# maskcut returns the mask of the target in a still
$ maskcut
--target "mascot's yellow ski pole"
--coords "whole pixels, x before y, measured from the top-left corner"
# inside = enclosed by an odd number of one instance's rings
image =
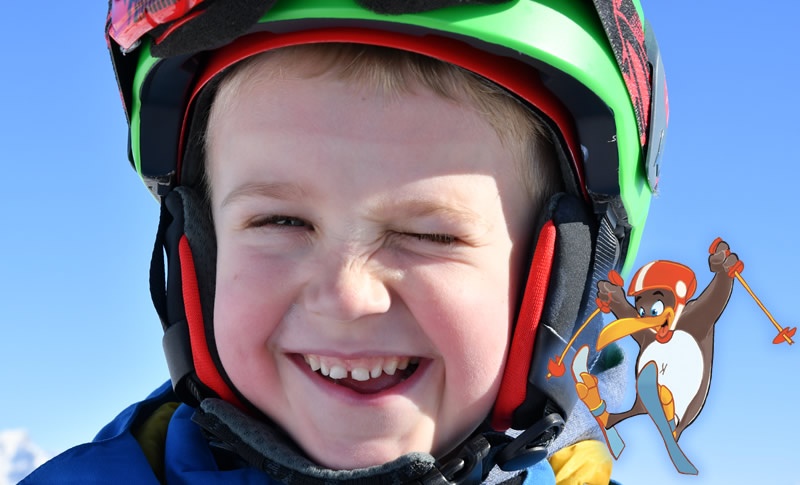
[[[744,269],[744,265],[740,259],[728,271],[728,275],[737,279],[766,315],[778,331],[778,335],[773,340],[773,344],[779,344],[785,341],[791,346],[794,342],[792,339],[796,332],[797,328],[781,327],[760,300],[751,289],[740,273]],[[722,239],[717,237],[708,250],[712,254],[716,252],[717,246]]]
[[[548,373],[545,379],[549,379],[554,376],[556,377],[560,377],[565,373],[565,368],[563,361],[568,351],[577,338],[589,323],[593,319],[601,312],[601,308],[599,307],[593,311],[573,335],[571,339],[566,345],[562,353],[555,360],[551,359],[548,363]],[[612,270],[609,274],[609,280],[614,284],[618,286],[623,286],[624,282],[620,275],[616,271]]]
[[[565,371],[565,367],[563,363],[563,360],[568,350],[579,335],[592,319],[600,313],[600,308],[596,308],[589,316],[580,327],[573,335],[571,339],[567,344],[561,355],[556,358],[556,360],[550,359],[548,366],[548,373],[545,379],[549,379],[553,376],[559,377],[563,375]]]

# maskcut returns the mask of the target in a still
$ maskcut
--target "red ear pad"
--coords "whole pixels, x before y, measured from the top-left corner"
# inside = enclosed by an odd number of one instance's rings
[[[556,230],[552,221],[548,221],[540,232],[529,273],[518,320],[515,327],[504,374],[492,418],[492,427],[501,431],[512,426],[512,413],[525,402],[527,382],[531,364],[531,357],[550,278],[556,239]]]
[[[193,257],[187,237],[183,234],[179,243],[179,253],[181,266],[182,284],[182,293],[189,331],[192,359],[197,377],[201,383],[208,387],[221,398],[243,408],[237,397],[221,376],[210,353],[204,323],[199,290]]]

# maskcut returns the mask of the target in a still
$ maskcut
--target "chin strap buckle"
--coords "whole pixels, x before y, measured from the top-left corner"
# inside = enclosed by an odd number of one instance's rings
[[[498,452],[495,458],[495,463],[504,471],[520,470],[531,466],[547,457],[548,448],[564,429],[565,422],[559,413],[551,413],[544,417],[515,438]]]
[[[418,481],[426,485],[469,485],[481,483],[484,473],[484,461],[490,453],[492,446],[486,436],[478,434],[467,441],[457,453],[437,463],[435,467]]]
[[[469,439],[457,452],[438,462],[435,467],[419,479],[418,483],[429,485],[468,485],[479,484],[495,464],[503,471],[508,472],[526,469],[547,457],[548,449],[564,428],[565,422],[559,413],[550,413],[515,438],[494,432],[478,434]]]

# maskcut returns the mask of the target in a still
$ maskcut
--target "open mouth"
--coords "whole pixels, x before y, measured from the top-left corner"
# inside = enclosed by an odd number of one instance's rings
[[[400,384],[408,379],[417,371],[420,366],[421,359],[417,357],[382,357],[355,359],[342,359],[311,354],[301,354],[301,358],[310,369],[317,375],[331,383],[342,386],[362,394],[375,394]]]
[[[669,321],[665,319],[665,322],[657,328],[656,333],[656,340],[661,343],[665,343],[669,341],[672,337],[673,331],[669,329]]]

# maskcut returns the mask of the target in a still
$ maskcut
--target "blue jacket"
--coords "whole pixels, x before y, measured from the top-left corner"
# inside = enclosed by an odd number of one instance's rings
[[[146,485],[161,483],[154,472],[132,431],[164,403],[177,400],[169,383],[165,383],[145,400],[127,408],[110,423],[104,427],[92,442],[76,446],[57,456],[40,467],[22,481],[20,485],[43,484],[111,484],[126,483]],[[277,483],[263,472],[254,468],[246,467],[229,470],[220,470],[200,427],[191,420],[195,409],[182,404],[175,412],[169,422],[165,446],[165,482],[171,485],[178,484],[252,483],[263,484]],[[545,460],[529,470],[524,484],[556,484],[553,472]]]

